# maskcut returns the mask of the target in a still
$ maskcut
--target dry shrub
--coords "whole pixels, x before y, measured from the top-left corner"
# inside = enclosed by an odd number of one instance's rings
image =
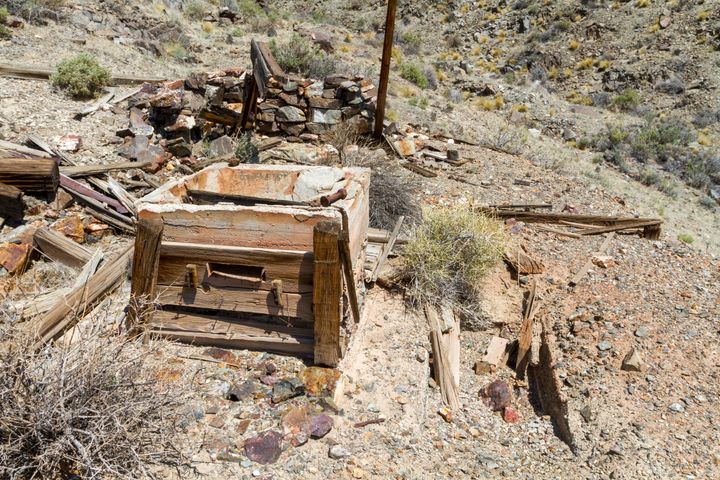
[[[424,215],[424,221],[416,230],[403,251],[406,279],[412,299],[416,301],[427,301],[438,305],[441,301],[450,303],[467,317],[474,317],[477,313],[476,305],[479,295],[479,283],[500,261],[506,239],[505,233],[501,223],[494,219],[473,211],[469,206],[453,206],[451,207],[437,207],[427,210]]]
[[[36,353],[29,346],[31,341],[14,331],[12,335],[12,348],[0,350],[0,446],[0,478],[18,479],[31,478],[132,478],[151,477],[159,465],[179,466],[183,457],[176,446],[179,414],[187,399],[181,384],[161,384],[156,379],[159,370],[149,363],[154,354],[147,346],[117,337],[86,336],[69,345],[59,343]]]
[[[420,185],[416,178],[396,168],[373,168],[371,176],[369,214],[370,212],[370,227],[392,230],[399,216],[405,216],[404,225],[412,227],[422,221],[422,209],[418,200],[418,192]]]

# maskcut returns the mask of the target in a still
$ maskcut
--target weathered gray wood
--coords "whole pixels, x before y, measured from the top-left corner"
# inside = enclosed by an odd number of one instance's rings
[[[34,149],[21,145],[10,142],[4,140],[0,140],[0,150],[14,151],[19,153],[36,157],[45,158],[51,158],[51,154],[41,150]]]
[[[93,252],[65,236],[47,227],[44,227],[37,230],[34,235],[34,239],[38,247],[43,254],[52,260],[67,266],[78,269],[82,268],[90,259],[93,255]]]
[[[57,70],[44,66],[34,66],[5,63],[0,63],[0,76],[16,78],[42,80],[48,80]],[[112,74],[110,80],[111,85],[141,84],[144,83],[155,83],[164,81],[164,78],[152,77],[148,78],[122,75]]]
[[[148,325],[150,334],[157,334],[164,337],[188,343],[203,345],[213,345],[234,348],[240,348],[301,355],[313,355],[313,333],[311,329],[305,328],[289,327],[261,322],[256,322],[183,311],[157,311]]]
[[[134,168],[142,169],[151,165],[151,161],[140,162],[134,161],[127,162],[121,162],[108,164],[92,165],[82,165],[66,166],[60,167],[60,173],[69,177],[74,178],[88,176],[98,175],[117,170],[126,170]]]
[[[37,338],[34,347],[38,348],[48,341],[58,337],[81,319],[83,314],[89,306],[95,303],[101,296],[117,286],[125,277],[133,250],[132,246],[128,247],[118,254],[111,260],[107,262],[83,285],[74,287],[70,293],[64,297],[46,314],[33,319],[26,324],[26,328],[29,333]]]
[[[341,356],[340,341],[341,297],[342,293],[341,274],[341,267],[339,255],[339,240],[340,226],[338,222],[324,221],[316,225],[314,229],[313,251],[314,259],[313,300],[315,345],[314,349],[314,363],[333,367],[337,366]]]
[[[390,236],[386,245],[385,245],[376,265],[371,278],[372,283],[376,281],[381,269],[388,257],[394,246],[405,218],[402,214],[398,219]]]
[[[162,305],[169,305],[234,312],[240,312],[291,318],[297,318],[307,321],[312,321],[313,317],[312,302],[312,294],[308,293],[302,294],[284,293],[284,297],[286,305],[282,307],[278,305],[271,290],[264,291],[255,289],[235,288],[217,288],[213,287],[199,288],[192,288],[181,286],[164,286],[157,289],[157,302]]]
[[[14,186],[24,192],[35,193],[43,193],[54,195],[57,190],[59,183],[59,173],[57,164],[53,159],[39,158],[0,158],[0,182],[9,185]]]
[[[150,220],[142,219],[137,222],[131,286],[130,308],[128,314],[128,329],[133,329],[148,321],[154,310],[153,303],[155,299],[157,270],[160,256],[160,246],[162,241],[163,227],[162,221],[156,219]]]
[[[494,336],[491,340],[486,352],[482,359],[476,362],[474,369],[476,374],[491,373],[495,372],[501,363],[505,356],[508,340],[501,337]]]

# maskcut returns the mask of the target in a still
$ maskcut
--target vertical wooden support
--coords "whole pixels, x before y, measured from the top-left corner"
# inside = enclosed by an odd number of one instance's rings
[[[338,222],[328,221],[319,222],[314,228],[313,239],[314,268],[313,285],[314,342],[314,363],[334,367],[338,364],[340,357],[340,331],[342,286],[341,281],[341,269],[339,249],[339,240],[340,226]]]
[[[136,330],[139,325],[148,321],[154,310],[152,303],[154,299],[163,228],[163,223],[161,219],[140,219],[137,223],[133,266],[132,271],[130,307],[128,314],[128,330]]]
[[[379,85],[375,118],[375,125],[374,134],[376,138],[382,138],[386,99],[387,93],[393,42],[396,5],[396,0],[388,0],[382,61],[381,66]]]

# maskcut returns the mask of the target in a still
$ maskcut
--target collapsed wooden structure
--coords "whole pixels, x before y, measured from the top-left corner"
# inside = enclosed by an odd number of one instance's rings
[[[368,222],[368,192],[370,173],[367,169],[268,165],[245,165],[230,167],[224,164],[216,164],[190,176],[163,186],[137,202],[138,219],[132,290],[132,317],[137,326],[144,326],[151,333],[186,342],[255,349],[314,356],[316,363],[335,366],[342,356],[359,311],[355,290],[362,281]]]

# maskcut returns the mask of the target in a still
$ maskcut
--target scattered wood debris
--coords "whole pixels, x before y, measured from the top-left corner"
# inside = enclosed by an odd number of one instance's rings
[[[496,371],[498,367],[502,364],[507,357],[507,346],[509,342],[507,339],[500,337],[494,336],[491,340],[486,352],[482,359],[477,361],[474,366],[474,372],[478,375],[488,373],[492,373]]]

